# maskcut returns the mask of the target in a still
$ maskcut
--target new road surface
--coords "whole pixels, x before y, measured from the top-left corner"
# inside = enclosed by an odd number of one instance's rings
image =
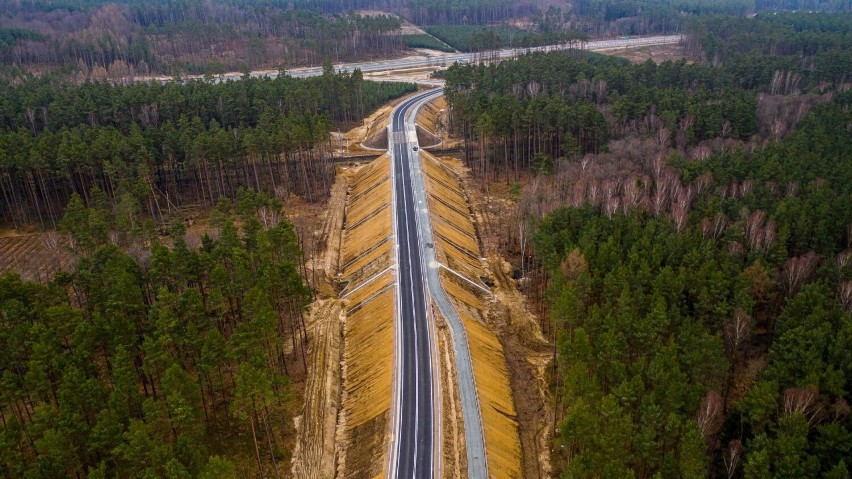
[[[401,103],[393,112],[389,143],[392,153],[394,212],[394,232],[397,251],[397,272],[396,361],[394,434],[391,443],[389,471],[392,477],[402,479],[430,479],[435,477],[434,464],[435,411],[433,407],[433,390],[431,327],[428,316],[424,272],[410,169],[412,147],[407,134],[405,120],[406,114],[423,95],[417,95]]]
[[[465,328],[441,284],[435,253],[426,192],[420,161],[414,120],[417,110],[426,102],[441,95],[442,89],[436,89],[409,97],[396,107],[392,115],[389,135],[392,167],[395,245],[397,249],[397,287],[396,344],[395,348],[396,368],[392,418],[393,430],[389,460],[390,476],[397,478],[433,478],[440,472],[440,397],[437,380],[433,376],[435,346],[432,334],[434,325],[428,311],[429,300],[433,301],[449,325],[456,366],[458,389],[464,426],[468,476],[472,479],[485,479],[488,469],[478,397]]]

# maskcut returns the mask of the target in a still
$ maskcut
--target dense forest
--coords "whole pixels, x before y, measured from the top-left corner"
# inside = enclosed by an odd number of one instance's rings
[[[571,26],[594,36],[605,35],[636,35],[680,31],[696,17],[711,15],[723,15],[730,18],[741,18],[750,14],[764,11],[801,10],[852,11],[852,3],[842,0],[660,0],[578,0],[572,4],[574,9],[568,14]]]
[[[200,81],[120,85],[94,81],[77,86],[45,77],[18,84],[4,84],[0,91],[0,221],[14,227],[32,223],[53,229],[62,215],[62,208],[74,192],[90,203],[89,191],[97,186],[114,203],[124,202],[160,221],[187,205],[215,205],[220,197],[234,198],[241,185],[266,192],[272,197],[287,198],[292,192],[312,201],[324,198],[333,180],[331,130],[335,124],[358,121],[375,107],[415,89],[413,84],[365,82],[359,72],[334,74],[328,64],[324,75],[312,79],[275,78],[251,78],[217,83]]]
[[[0,417],[3,427],[0,437],[0,476],[10,478],[118,477],[127,478],[198,478],[277,477],[287,468],[293,428],[292,414],[299,402],[290,385],[305,374],[305,327],[302,313],[311,297],[300,276],[303,265],[293,226],[280,216],[281,203],[249,190],[240,190],[235,201],[220,201],[212,217],[210,235],[188,235],[180,222],[170,228],[170,241],[163,242],[151,227],[141,227],[132,237],[117,241],[110,235],[113,209],[101,201],[87,209],[75,194],[59,227],[80,259],[74,272],[58,274],[49,284],[24,283],[14,274],[0,275]]]
[[[456,50],[444,42],[429,34],[407,34],[402,37],[406,45],[410,48],[424,48],[452,53]]]
[[[0,0],[0,27],[9,27],[0,29],[0,59],[8,68],[13,66],[26,70],[38,70],[44,68],[73,68],[96,80],[129,78],[154,74],[211,73],[248,69],[320,65],[324,60],[343,61],[401,54],[406,47],[400,35],[400,20],[394,15],[360,15],[356,14],[326,15],[312,10],[288,8],[287,3],[169,1],[112,3],[60,2],[31,3]]]
[[[555,475],[567,478],[850,478],[852,450],[852,40],[852,4],[845,0],[577,0],[569,6],[533,0],[0,0],[0,141],[0,226],[47,229],[41,240],[50,253],[72,255],[74,267],[43,283],[24,282],[15,274],[0,275],[0,478],[275,477],[287,474],[307,345],[303,312],[311,298],[304,245],[281,208],[290,195],[321,202],[334,180],[332,130],[361,121],[373,108],[416,89],[413,84],[365,82],[360,71],[335,74],[330,62],[399,55],[407,48],[476,51],[614,36],[682,32],[687,60],[636,64],[575,49],[483,65],[454,65],[444,72],[451,130],[465,140],[463,161],[484,189],[510,190],[513,206],[498,218],[500,249],[514,260],[520,285],[542,312],[541,327],[554,343],[551,391],[555,408],[552,463]],[[254,78],[220,82],[216,76],[228,70],[289,67],[323,63],[324,75],[312,79]],[[126,81],[161,73],[206,73],[205,80],[162,82]],[[211,213],[203,226],[180,221],[195,206]],[[403,34],[401,19],[399,15],[433,34]],[[831,14],[787,10],[830,10]]]
[[[579,52],[535,54],[489,66],[453,66],[445,74],[454,131],[467,139],[465,160],[475,177],[511,184],[517,193],[514,213],[507,215],[501,246],[514,255],[528,294],[547,306],[542,326],[555,342],[553,386],[556,414],[553,463],[561,477],[703,477],[752,478],[849,477],[852,429],[848,403],[852,397],[852,131],[852,93],[849,89],[852,61],[847,40],[852,21],[848,14],[781,14],[745,20],[713,15],[691,19],[696,36],[685,46],[698,62],[631,63]]]
[[[467,142],[466,158],[475,170],[496,175],[502,172],[508,180],[536,162],[552,163],[552,159],[574,154],[599,153],[609,140],[632,134],[657,134],[659,144],[672,145],[695,154],[704,154],[707,141],[716,139],[747,140],[753,136],[778,137],[791,130],[813,104],[821,102],[834,86],[849,82],[852,69],[852,57],[849,53],[849,27],[852,23],[852,14],[802,15],[789,14],[748,19],[760,33],[750,42],[720,41],[714,32],[727,30],[732,20],[714,15],[693,26],[698,39],[688,41],[687,49],[701,49],[695,56],[705,59],[710,51],[717,60],[711,63],[666,62],[658,66],[650,61],[636,65],[620,59],[582,52],[530,54],[506,63],[470,66],[456,65],[448,68],[446,94],[453,107],[454,129],[466,139],[484,139]],[[820,27],[821,35],[799,39],[782,34],[794,28],[805,29],[807,24]]]

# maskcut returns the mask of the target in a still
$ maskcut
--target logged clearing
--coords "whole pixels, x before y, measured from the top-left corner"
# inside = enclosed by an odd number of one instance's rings
[[[47,233],[27,234],[9,234],[0,236],[0,274],[7,272],[15,272],[24,280],[44,282],[50,280],[56,272],[72,270],[77,260],[63,245],[58,234],[54,232]]]
[[[316,273],[318,296],[310,308],[306,323],[309,340],[308,363],[303,406],[300,416],[294,418],[297,434],[291,469],[293,477],[332,478],[335,472],[335,434],[340,403],[343,305],[332,282],[332,278],[337,274],[347,185],[347,174],[340,174],[333,185],[321,229],[316,233],[313,243],[319,251],[313,256],[309,267]]]
[[[634,63],[642,63],[649,60],[655,63],[659,64],[666,61],[676,61],[687,58],[683,45],[677,44],[667,44],[665,45],[651,45],[632,47],[624,47],[601,51],[600,53],[624,58]]]
[[[393,380],[395,292],[395,276],[389,267],[393,265],[390,159],[386,154],[348,174],[348,192],[342,230],[342,242],[339,270],[345,314],[344,326],[342,407],[338,425],[336,454],[338,459],[337,470],[338,478],[368,478],[381,476],[385,470],[389,437]]]
[[[310,267],[318,278],[319,297],[311,306],[308,322],[311,348],[303,411],[295,420],[298,434],[292,465],[293,477],[342,478],[368,478],[382,476],[385,467],[392,393],[394,278],[389,268],[393,260],[391,242],[392,227],[389,158],[385,155],[361,167],[341,167],[332,190],[322,229],[314,237],[315,247],[325,247],[310,261]]]
[[[426,151],[421,156],[425,178],[438,261],[454,270],[457,274],[442,270],[441,274],[442,284],[453,302],[466,329],[482,417],[487,458],[490,478],[523,478],[523,458],[509,370],[502,343],[485,322],[490,298],[471,282],[483,286],[480,278],[487,275],[481,259],[475,224],[459,177],[439,160]]]

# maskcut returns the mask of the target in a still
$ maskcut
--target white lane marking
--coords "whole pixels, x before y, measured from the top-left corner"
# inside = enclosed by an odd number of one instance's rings
[[[423,239],[421,235],[420,219],[415,213],[415,225],[418,249],[417,253],[423,287],[421,292],[423,297],[424,307],[429,308],[426,304],[428,281],[423,263],[425,253]],[[407,176],[411,187],[413,197],[416,199],[418,191],[413,186],[413,179],[412,170],[416,171],[419,176],[421,172],[418,153],[415,157],[415,161],[411,161],[407,163],[409,168]],[[422,96],[416,104],[412,112],[404,118],[408,121],[414,121],[417,110],[437,92],[433,90]],[[433,456],[430,462],[430,478],[434,477],[435,471],[435,456],[438,452],[434,445],[434,436],[436,424],[433,407],[432,423],[433,437],[432,445],[433,449]],[[430,397],[433,402],[435,401],[434,390],[434,384],[435,379],[432,370],[432,356],[430,355],[428,363],[428,372],[430,376],[429,387]],[[432,347],[430,341],[431,337],[427,337],[427,341],[430,345],[430,351]],[[427,323],[428,321],[428,309],[427,311]],[[440,408],[440,404],[436,407]]]
[[[395,259],[397,267],[394,272],[397,282],[397,287],[395,288],[396,308],[394,316],[395,322],[395,339],[396,343],[395,356],[396,367],[394,377],[394,392],[396,401],[393,407],[393,436],[392,440],[396,447],[391,447],[389,474],[392,479],[396,479],[398,475],[401,431],[401,411],[403,383],[402,368],[403,361],[402,354],[403,346],[402,342],[401,297],[399,271],[400,249],[399,251],[396,191],[396,168],[397,162],[396,158],[395,145],[391,142],[389,146],[391,164],[392,186],[392,200],[394,208],[393,220]],[[392,138],[393,124],[393,117],[388,129],[388,137]]]
[[[410,265],[411,259],[410,221],[407,206],[408,200],[406,184],[406,180],[410,181],[403,165],[401,169],[403,174],[402,184],[403,202],[403,212],[405,220],[405,235],[406,247],[409,260],[408,274],[409,274],[412,316],[413,335],[414,347],[415,392],[414,435],[414,458],[413,477],[416,477],[418,449],[418,445],[417,440],[418,436],[419,396],[416,391],[419,384],[419,364],[417,350],[417,339],[416,302],[414,298],[414,283],[413,276]],[[407,152],[402,155],[407,159]],[[405,151],[406,144],[401,150]],[[407,109],[407,104],[404,109]]]
[[[397,162],[402,158],[397,158],[397,151],[401,152],[398,156],[403,157],[402,152],[407,150],[407,145],[394,144],[393,140],[391,140],[390,150],[392,154],[393,166],[392,170],[393,176],[393,191],[392,200],[394,203],[394,222],[395,232],[394,237],[397,259],[397,267],[394,272],[398,274],[400,269],[399,264],[400,254],[399,233],[399,225],[397,221],[397,210],[398,204],[396,200],[396,166],[399,164],[402,176],[403,204],[405,204],[407,196],[405,185],[406,178],[411,183],[410,170],[408,175],[405,175],[405,165]],[[404,127],[405,113],[416,103],[434,94],[434,90],[425,94],[414,97],[404,104],[399,106],[392,119],[392,124],[391,133],[398,124],[400,129]],[[400,436],[401,420],[397,420],[395,426],[396,432],[393,440],[397,442],[396,447],[391,449],[395,452],[393,460],[392,477],[398,477],[399,457],[401,453],[401,445]],[[415,420],[415,454],[414,470],[416,475],[417,459],[418,452],[417,439],[419,422]],[[423,277],[423,259],[418,249],[417,255],[421,266],[421,279],[424,279],[424,286],[422,290],[425,307],[425,277]],[[402,354],[397,354],[397,375],[402,374],[402,366],[399,365],[402,360]],[[397,399],[398,403],[397,406],[398,414],[401,414],[400,404],[405,403],[402,399],[402,392],[400,392]],[[415,404],[415,419],[419,414],[419,395],[415,394],[416,399]],[[409,257],[409,266],[411,260],[411,236],[407,234]],[[415,361],[415,378],[419,377],[419,361]],[[434,457],[430,464],[430,478],[434,476]],[[403,208],[403,212],[406,220],[406,223],[410,225],[407,208]],[[419,334],[417,330],[415,321],[415,356],[417,351],[417,344],[416,339]],[[397,344],[400,352],[402,351],[401,334],[399,334]],[[430,381],[430,397],[434,396],[432,381]],[[418,240],[420,239],[420,235],[419,226],[415,226]],[[399,280],[397,283],[397,295],[399,298],[400,293]],[[410,266],[409,269],[409,275],[413,284],[413,278]],[[413,301],[413,307],[416,315],[416,301]],[[416,378],[415,385],[415,390],[420,381]],[[429,365],[430,377],[431,375],[431,355]],[[401,381],[398,381],[400,390],[402,390]],[[417,219],[415,214],[415,225],[419,224]],[[416,196],[412,185],[410,185],[412,192]],[[412,296],[414,293],[414,288],[412,286],[411,290]],[[400,314],[396,316],[401,320],[401,309]],[[401,308],[401,300],[398,300],[400,305]],[[410,168],[410,161],[408,165]]]

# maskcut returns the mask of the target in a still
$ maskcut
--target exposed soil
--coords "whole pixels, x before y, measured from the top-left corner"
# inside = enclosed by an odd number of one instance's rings
[[[290,221],[298,221],[312,232],[312,249],[316,252],[309,263],[317,292],[317,298],[312,305],[306,323],[309,347],[309,364],[304,387],[304,404],[300,415],[293,419],[298,433],[292,461],[292,472],[294,477],[334,477],[335,433],[340,402],[340,386],[341,376],[340,363],[342,339],[341,321],[342,303],[337,298],[337,292],[333,284],[333,278],[337,271],[346,189],[346,175],[339,175],[332,188],[327,207],[321,215],[311,215],[309,210],[291,209],[302,213]]]
[[[624,58],[634,63],[642,63],[649,60],[659,64],[668,60],[675,61],[687,58],[682,45],[676,44],[669,44],[665,45],[655,45],[632,47],[623,48],[601,51],[600,53]],[[689,59],[687,63],[692,63]]]
[[[524,478],[542,479],[551,477],[550,456],[550,444],[554,414],[548,386],[547,373],[553,357],[553,347],[541,333],[539,322],[531,312],[526,298],[518,289],[517,281],[513,277],[513,267],[501,255],[505,248],[505,237],[514,217],[515,204],[510,198],[510,188],[503,182],[484,183],[469,176],[466,169],[459,160],[449,157],[441,158],[462,176],[468,186],[467,193],[476,218],[483,254],[487,257],[493,285],[491,289],[497,299],[489,305],[488,321],[494,328],[503,345],[509,368],[523,454]]]
[[[455,367],[455,360],[449,328],[436,307],[432,305],[433,316],[436,320],[439,357],[438,372],[440,376],[442,399],[441,411],[442,431],[442,478],[462,479],[468,477],[467,470],[467,461],[463,419],[461,415],[461,406],[460,399],[457,393],[458,389],[457,374]]]
[[[383,71],[377,71],[364,73],[364,78],[369,80],[380,81],[395,81],[412,82],[417,83],[427,81],[435,81],[430,77],[435,70],[446,68],[446,62],[436,60],[433,65],[429,66],[408,68]]]
[[[461,141],[457,138],[450,136],[449,131],[450,114],[445,96],[441,96],[425,104],[418,113],[416,119],[418,126],[418,136],[423,147],[427,148],[434,146],[444,149],[457,147],[461,145]],[[424,136],[420,139],[421,134],[420,129],[426,130],[430,133]]]
[[[503,343],[509,367],[523,453],[524,477],[534,479],[550,478],[550,439],[553,421],[553,411],[548,392],[547,370],[552,360],[552,347],[542,335],[537,322],[525,306],[525,298],[518,290],[511,276],[512,266],[494,253],[489,257],[489,264],[496,283],[491,289],[499,301],[491,303],[488,314],[489,322],[497,326],[497,333]]]
[[[361,144],[369,138],[377,134],[387,127],[389,117],[395,106],[406,97],[401,97],[379,108],[363,120],[362,124],[351,129],[339,135],[335,131],[332,135],[334,142],[339,142],[342,136],[343,151],[338,153],[347,156],[353,156],[371,154],[376,154],[377,150]]]
[[[10,271],[16,273],[24,280],[44,282],[50,280],[57,271],[68,271],[74,268],[77,260],[64,245],[59,234],[54,232],[26,234],[14,234],[10,232],[0,236],[0,274]]]

